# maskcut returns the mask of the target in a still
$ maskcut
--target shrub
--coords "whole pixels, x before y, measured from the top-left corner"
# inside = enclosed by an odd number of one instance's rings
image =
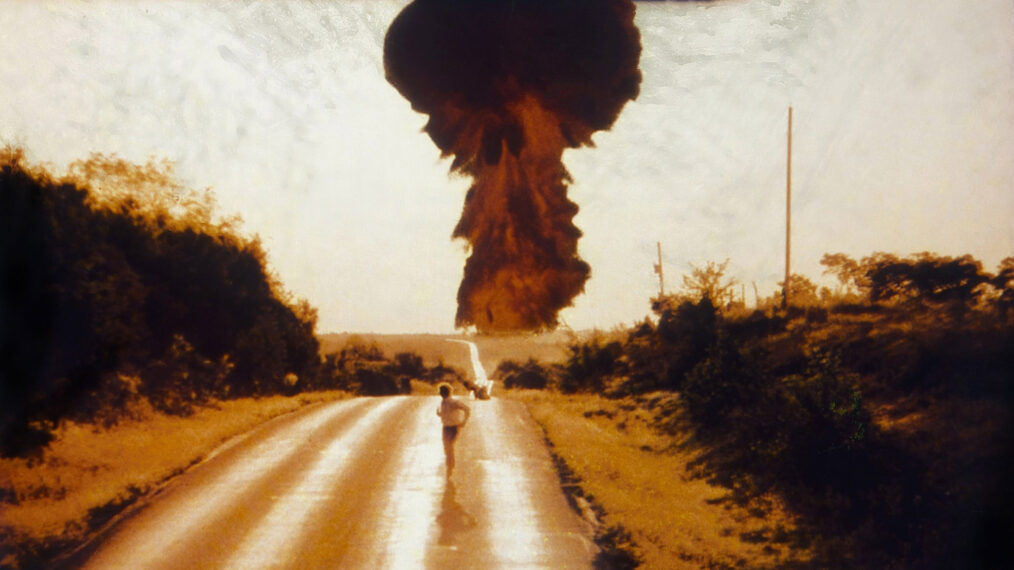
[[[781,316],[770,316],[764,311],[757,309],[744,318],[726,321],[725,325],[731,336],[742,341],[756,339],[783,332],[786,326],[786,319]]]
[[[989,281],[991,276],[982,272],[981,263],[969,254],[958,258],[943,257],[927,252],[902,259],[889,256],[864,261],[866,276],[870,284],[870,298],[874,301],[909,298],[935,302],[953,301],[965,305],[973,303],[981,292],[980,285]]]
[[[356,391],[359,395],[374,396],[385,396],[410,393],[411,389],[407,378],[399,378],[389,373],[381,366],[362,366],[355,371]]]
[[[619,370],[619,363],[622,352],[622,345],[615,341],[603,344],[601,340],[597,338],[584,343],[572,344],[569,348],[570,355],[563,366],[559,384],[560,390],[566,393],[581,392],[601,392],[605,385],[606,379]]]
[[[759,363],[749,357],[726,335],[720,335],[708,351],[705,359],[694,367],[685,379],[681,393],[689,415],[699,426],[699,432],[705,433],[726,423],[732,415],[757,405],[766,396],[765,391],[770,389],[770,382]]]
[[[505,388],[544,389],[551,384],[553,376],[552,372],[531,357],[525,364],[520,365],[513,361],[509,360],[501,362],[494,373],[494,378],[500,380]]]
[[[842,490],[849,485],[856,468],[864,463],[859,459],[866,445],[871,416],[863,405],[861,393],[856,385],[856,377],[842,369],[839,356],[820,350],[809,353],[805,373],[785,378],[780,391],[780,421],[778,430],[780,457],[776,457],[782,465],[789,467],[802,483],[815,487],[830,486]]]
[[[394,355],[394,359],[390,366],[390,372],[397,375],[406,376],[414,378],[420,378],[424,376],[426,369],[424,365],[422,356],[411,352],[401,352]]]
[[[163,411],[186,413],[190,405],[212,395],[266,394],[286,391],[285,374],[294,373],[311,387],[319,371],[318,343],[313,334],[316,314],[308,305],[294,303],[269,276],[264,253],[256,239],[239,237],[233,221],[214,222],[211,196],[183,189],[165,168],[152,164],[138,166],[100,156],[72,166],[72,177],[57,181],[41,169],[25,165],[21,151],[0,151],[0,273],[4,294],[0,300],[0,353],[5,354],[0,370],[0,454],[29,452],[40,439],[32,433],[50,428],[64,418],[115,417],[115,409],[141,394]],[[138,386],[125,385],[124,378],[140,379]]]
[[[423,374],[421,379],[434,384],[441,382],[456,383],[464,383],[465,375],[458,369],[446,365],[441,359],[436,365],[427,369]]]
[[[621,397],[659,390],[664,384],[666,365],[662,345],[654,327],[650,322],[646,321],[630,331],[623,347],[623,353],[620,359],[621,377],[605,394],[610,397]]]
[[[675,390],[681,389],[685,375],[705,358],[709,348],[715,341],[720,322],[720,318],[716,309],[707,296],[696,302],[684,301],[673,309],[664,308],[659,316],[658,334],[663,343],[664,356],[666,367],[660,388]]]
[[[225,395],[225,379],[230,368],[227,360],[217,363],[205,358],[194,350],[193,346],[181,335],[176,335],[173,343],[162,357],[151,362],[143,371],[144,382],[139,387],[140,392],[145,395],[155,408],[166,413],[180,415],[188,415],[193,411],[192,404],[206,401],[212,397]]]

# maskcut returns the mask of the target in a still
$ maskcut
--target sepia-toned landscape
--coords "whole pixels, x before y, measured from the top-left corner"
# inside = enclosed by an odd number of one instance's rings
[[[839,5],[792,1],[357,0],[312,3],[55,2],[0,5],[0,287],[0,568],[1009,568],[1014,379],[1014,107],[1014,7],[1002,1]]]

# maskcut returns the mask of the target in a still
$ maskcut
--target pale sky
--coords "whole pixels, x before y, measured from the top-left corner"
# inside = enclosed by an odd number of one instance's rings
[[[715,3],[639,2],[636,20],[643,42],[641,96],[624,108],[612,131],[595,134],[596,148],[568,150],[563,159],[574,180],[569,196],[582,208],[574,223],[585,232],[578,249],[593,271],[584,293],[560,317],[574,329],[632,324],[650,313],[649,298],[657,293],[656,240],[662,243],[668,290],[695,264],[730,259],[729,273],[747,286],[747,304],[753,303],[752,281],[768,296],[784,273],[785,122],[789,104],[794,108],[793,167],[793,270],[818,280],[822,254],[841,251],[858,258],[874,252],[974,254],[991,272],[1002,258],[1014,255],[1014,4],[1008,0],[840,0],[729,0]],[[470,180],[446,174],[450,165],[421,130],[425,120],[383,79],[382,48],[386,28],[405,0],[342,0],[333,2],[19,1],[0,3],[0,142],[21,145],[32,161],[48,163],[56,172],[96,151],[135,161],[168,158],[186,185],[214,190],[223,215],[240,214],[245,232],[261,236],[272,268],[291,292],[306,298],[320,310],[319,332],[451,332],[466,243],[449,240]]]

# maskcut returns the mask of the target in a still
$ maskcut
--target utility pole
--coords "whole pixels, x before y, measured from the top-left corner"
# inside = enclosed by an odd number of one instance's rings
[[[792,148],[792,107],[789,105],[788,112],[787,145],[787,163],[786,192],[786,234],[785,257],[785,278],[783,286],[782,308],[786,310],[789,300],[790,269],[791,247],[791,170]]]
[[[654,265],[654,271],[658,274],[659,278],[660,288],[660,294],[659,298],[661,299],[665,296],[664,290],[664,286],[663,267],[662,260],[661,247],[660,242],[657,242],[658,263]]]

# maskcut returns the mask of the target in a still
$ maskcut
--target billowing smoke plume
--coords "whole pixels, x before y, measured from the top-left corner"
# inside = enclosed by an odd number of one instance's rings
[[[547,329],[557,326],[557,313],[582,291],[591,269],[576,253],[580,231],[572,222],[579,208],[566,197],[569,176],[561,161],[564,148],[590,145],[593,132],[611,127],[625,103],[638,95],[641,76],[637,66],[641,49],[638,31],[633,24],[634,6],[630,0],[415,0],[393,21],[385,40],[385,66],[388,80],[410,101],[414,110],[430,115],[425,130],[445,156],[454,155],[452,169],[472,176],[475,182],[467,194],[463,213],[452,235],[467,239],[472,247],[458,294],[457,326],[473,325],[482,332]]]

